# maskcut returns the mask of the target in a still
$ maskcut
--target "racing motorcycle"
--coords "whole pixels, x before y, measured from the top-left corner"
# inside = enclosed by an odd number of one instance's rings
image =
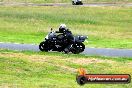
[[[74,42],[72,44],[68,45],[69,44],[67,38],[66,40],[63,34],[58,34],[54,31],[53,30],[51,27],[51,33],[50,31],[46,37],[45,37],[44,41],[42,41],[39,45],[39,49],[42,51],[48,52],[49,51],[55,51],[68,53],[71,52],[75,54],[78,54],[84,51],[85,47],[86,46],[82,43],[87,39],[87,36],[82,36],[80,35],[74,36]]]
[[[83,5],[83,2],[80,0],[72,0],[72,5]]]

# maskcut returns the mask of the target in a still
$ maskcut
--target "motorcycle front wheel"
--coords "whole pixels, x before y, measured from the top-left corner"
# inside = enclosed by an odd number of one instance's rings
[[[48,42],[44,41],[46,42],[41,42],[39,45],[39,49],[42,51],[48,52],[50,49]]]

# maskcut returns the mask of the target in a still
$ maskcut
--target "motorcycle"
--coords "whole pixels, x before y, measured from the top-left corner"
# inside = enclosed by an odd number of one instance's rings
[[[48,52],[49,51],[55,51],[68,53],[71,52],[75,54],[78,54],[84,51],[85,47],[86,46],[82,43],[88,38],[86,36],[82,36],[80,35],[74,36],[74,42],[71,44],[69,44],[67,38],[66,40],[63,34],[58,34],[54,31],[53,30],[51,27],[51,33],[50,31],[46,37],[45,37],[44,41],[42,41],[39,45],[39,49],[42,51]]]
[[[72,5],[83,5],[83,2],[80,0],[72,0]]]

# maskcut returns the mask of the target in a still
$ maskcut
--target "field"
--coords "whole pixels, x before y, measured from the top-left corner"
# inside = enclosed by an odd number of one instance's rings
[[[71,54],[67,55],[59,53],[50,53],[32,52],[26,51],[22,52],[5,50],[0,50],[0,88],[81,88],[118,88],[132,88],[132,83],[128,84],[90,84],[82,86],[80,86],[76,83],[75,78],[76,80],[77,69],[81,67],[85,68],[87,71],[87,73],[102,74],[131,74],[132,76],[132,58],[117,58],[99,57],[95,57],[80,55],[73,55]]]
[[[66,7],[50,6],[39,7],[35,6],[31,7],[32,6],[0,6],[0,42],[24,43],[35,44],[39,44],[50,30],[51,26],[54,30],[58,30],[58,28],[61,23],[65,23],[68,27],[75,35],[80,34],[89,36],[88,42],[84,42],[87,47],[91,47],[122,48],[132,49],[132,7],[86,7],[70,6]],[[87,73],[96,74],[128,74],[132,75],[132,58],[110,57],[90,56],[79,54],[77,55],[60,53],[56,52],[42,52],[24,51],[20,51],[6,50],[0,49],[0,88],[81,88],[132,88],[132,83],[128,84],[90,84],[82,86],[78,85],[75,80],[76,79],[77,71],[81,67],[86,69]],[[61,2],[69,2],[66,0],[44,0],[44,3],[56,1],[56,3]],[[30,0],[30,2],[38,3],[42,3],[42,0]],[[19,2],[23,0],[1,0],[5,2],[7,1],[10,2],[15,1]],[[24,0],[24,2],[28,2],[28,0]],[[97,0],[95,1],[99,2],[102,0]],[[120,1],[122,0],[117,0]]]
[[[26,2],[39,3],[71,3],[72,0],[0,0],[0,1],[5,2]],[[84,4],[85,3],[128,3],[132,2],[132,0],[82,0]]]
[[[23,7],[25,6],[20,7],[0,6],[0,42],[11,42],[24,43],[39,44],[43,39],[45,35],[49,32],[51,27],[55,30],[58,30],[58,28],[61,23],[65,23],[68,27],[75,35],[77,34],[81,34],[89,36],[88,42],[84,43],[89,47],[97,47],[118,48],[132,48],[132,28],[131,30],[132,24],[132,14],[131,7],[80,7],[76,6],[66,7]]]

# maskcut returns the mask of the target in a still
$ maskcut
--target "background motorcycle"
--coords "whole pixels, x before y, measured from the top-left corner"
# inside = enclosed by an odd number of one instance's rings
[[[64,38],[63,34],[58,34],[57,36],[57,34],[54,30],[53,32],[51,27],[51,32],[49,32],[49,34],[45,37],[44,41],[40,43],[39,48],[41,51],[47,51],[45,52],[52,51],[57,51],[62,52],[60,51],[64,52],[63,51],[66,53],[73,52],[71,53],[77,54],[83,52],[85,48],[85,45],[82,43],[88,38],[86,36],[82,36],[78,35],[79,36],[74,36],[74,42],[72,44],[68,45],[66,44],[69,44],[67,40],[67,39]]]
[[[83,4],[82,0],[72,0],[72,5],[83,5]]]

